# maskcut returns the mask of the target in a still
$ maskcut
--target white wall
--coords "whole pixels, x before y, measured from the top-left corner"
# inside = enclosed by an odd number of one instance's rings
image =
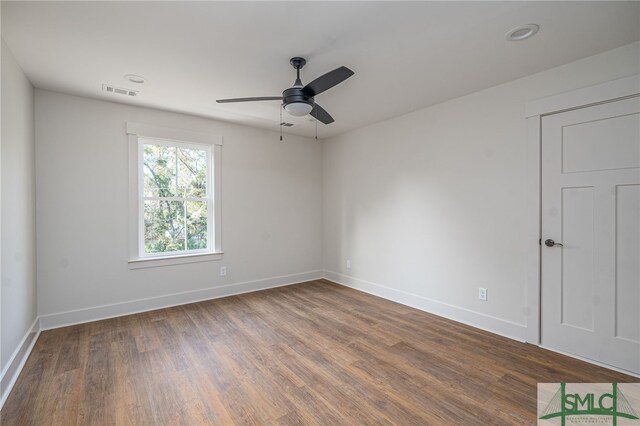
[[[256,286],[229,287],[229,292],[300,280],[325,267],[328,277],[372,292],[524,340],[528,315],[526,289],[528,252],[538,241],[529,241],[526,193],[527,176],[525,102],[531,100],[640,72],[639,43],[628,46],[335,137],[320,144],[309,138],[287,136],[280,142],[276,133],[190,116],[36,90],[37,239],[38,257],[38,310],[50,326],[160,306],[171,300],[186,301],[213,294],[207,290],[258,280]],[[225,255],[222,261],[135,270],[128,270],[127,144],[124,129],[127,120],[223,135],[223,247]],[[479,302],[476,289],[481,286],[489,288],[489,302]],[[229,267],[227,278],[217,276],[221,264]],[[195,292],[182,298],[161,297],[186,292]],[[347,257],[354,262],[351,270],[344,268]],[[150,303],[129,303],[152,298]],[[292,274],[290,279],[271,279]]]
[[[202,118],[60,94],[37,89],[36,94],[36,128],[38,291],[38,310],[45,320],[44,327],[159,306],[168,303],[204,298],[218,293],[207,291],[231,284],[264,279],[321,270],[322,221],[321,216],[321,144],[313,139],[286,135],[282,143],[277,133]],[[125,125],[129,121],[223,135],[222,162],[222,228],[223,260],[134,270],[128,268],[128,165]],[[80,315],[64,315],[47,319],[47,315],[194,291],[191,296],[99,309]],[[255,287],[238,286],[235,290],[245,290],[285,282],[287,278],[259,283]],[[220,277],[218,272],[221,265],[229,267],[227,277]],[[294,275],[288,282],[304,279],[306,275]]]
[[[1,343],[0,360],[1,370],[5,371],[12,356],[36,319],[36,268],[35,227],[35,148],[34,125],[34,89],[18,65],[9,49],[2,40],[2,100],[2,122],[0,156],[1,160],[1,242],[2,281],[1,286]]]
[[[323,142],[323,170],[324,266],[329,278],[396,300],[524,340],[529,310],[526,298],[527,263],[537,240],[528,237],[527,231],[537,224],[527,222],[527,126],[524,110],[527,101],[638,73],[640,69],[640,43],[635,43],[550,70],[334,137]],[[489,301],[478,300],[478,287],[489,288]],[[352,259],[352,269],[346,270],[346,259]]]

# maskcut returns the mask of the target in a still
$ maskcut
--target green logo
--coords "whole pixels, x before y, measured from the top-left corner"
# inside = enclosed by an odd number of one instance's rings
[[[623,419],[638,420],[638,415],[617,383],[607,384],[572,384],[572,389],[568,389],[566,383],[558,384],[539,384],[539,399],[540,397],[540,385],[556,385],[558,389],[539,415],[539,420],[559,419],[561,425],[565,425],[568,418],[571,423],[591,424],[596,423],[605,425],[604,421],[615,426]]]

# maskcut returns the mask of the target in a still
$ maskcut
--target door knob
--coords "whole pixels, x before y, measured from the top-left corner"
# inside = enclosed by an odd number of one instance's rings
[[[560,243],[556,243],[553,239],[546,239],[545,241],[545,245],[548,247],[558,246],[562,246],[564,245]]]

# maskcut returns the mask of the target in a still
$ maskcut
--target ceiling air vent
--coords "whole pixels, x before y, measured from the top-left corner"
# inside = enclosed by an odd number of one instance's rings
[[[138,91],[133,90],[124,88],[122,88],[107,84],[103,84],[101,89],[105,92],[134,97],[138,95]]]
[[[280,125],[284,127],[292,127],[294,124],[286,122],[281,122]]]

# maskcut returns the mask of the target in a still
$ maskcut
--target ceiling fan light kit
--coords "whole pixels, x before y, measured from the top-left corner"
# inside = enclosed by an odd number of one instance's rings
[[[304,116],[308,114],[312,111],[313,107],[310,103],[300,102],[292,102],[285,105],[284,107],[287,112],[293,116],[299,117]]]
[[[217,100],[218,103],[227,103],[278,100],[282,101],[282,106],[290,115],[300,117],[309,114],[317,120],[325,124],[329,124],[335,121],[328,112],[315,102],[315,96],[339,84],[354,74],[354,72],[344,66],[340,67],[321,76],[304,86],[300,78],[300,70],[306,63],[306,59],[299,57],[294,57],[289,61],[296,71],[296,79],[293,86],[283,91],[282,96],[223,99]]]

